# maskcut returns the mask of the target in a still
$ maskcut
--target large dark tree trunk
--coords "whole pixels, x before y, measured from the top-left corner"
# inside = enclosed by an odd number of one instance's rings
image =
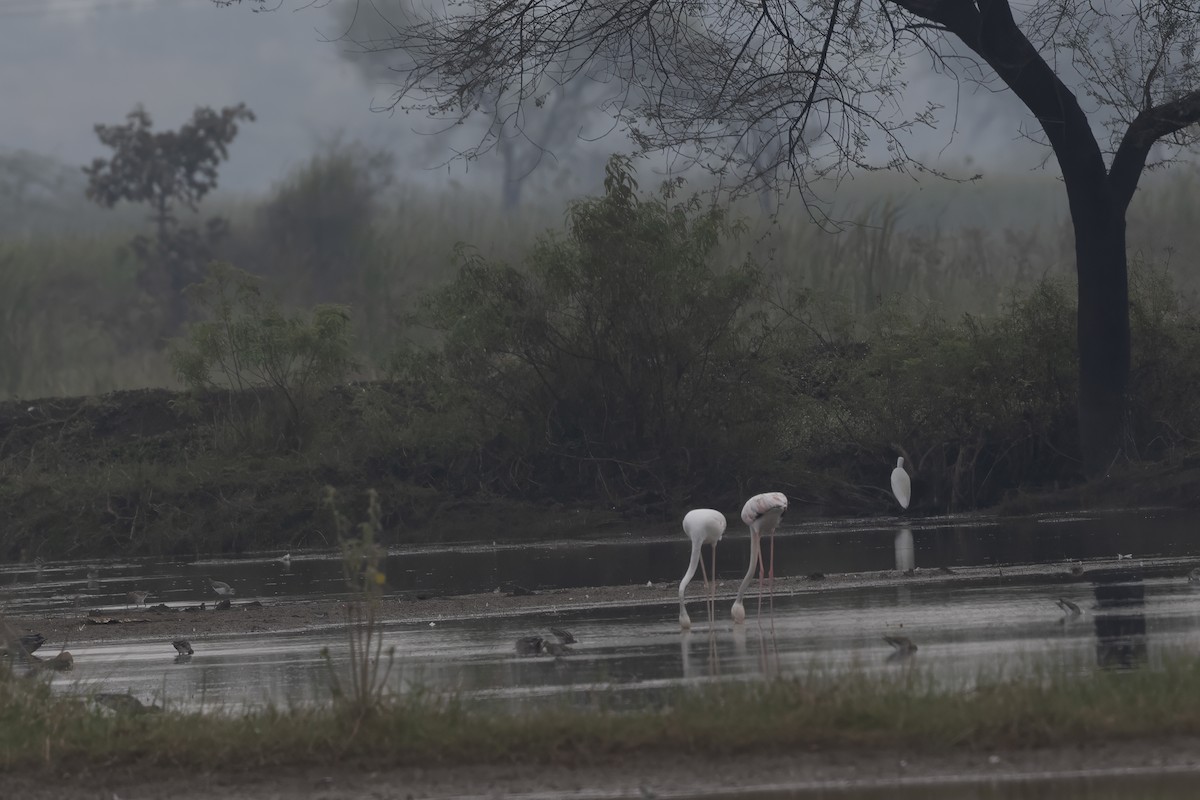
[[[1078,283],[1079,427],[1083,468],[1089,476],[1104,475],[1122,452],[1130,370],[1130,339],[1125,216],[1151,149],[1158,140],[1200,121],[1200,89],[1184,93],[1153,106],[1147,84],[1145,102],[1127,129],[1109,168],[1077,98],[1065,85],[1016,24],[1008,0],[890,0],[895,4],[953,34],[982,58],[1038,119],[1062,170],[1074,228]]]
[[[1130,346],[1125,227],[1125,211],[1145,159],[1134,171],[1131,185],[1121,175],[1111,180],[1102,153],[1079,102],[1015,23],[1007,0],[894,0],[898,5],[943,26],[978,54],[1037,118],[1058,160],[1066,187],[1075,236],[1078,281],[1079,427],[1083,467],[1086,475],[1103,475],[1120,452],[1129,376]]]
[[[1104,475],[1121,452],[1130,366],[1130,339],[1125,224],[1125,210],[1107,191],[1072,204],[1078,283],[1078,309],[1077,328],[1079,363],[1079,390],[1078,411],[1081,449],[1085,471],[1090,475]]]

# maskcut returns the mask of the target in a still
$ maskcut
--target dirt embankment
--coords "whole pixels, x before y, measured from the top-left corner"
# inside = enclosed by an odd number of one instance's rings
[[[261,393],[201,397],[158,389],[118,392],[103,396],[0,403],[0,559],[12,561],[168,554],[193,555],[271,549],[328,548],[336,539],[325,498],[327,486],[337,489],[340,511],[354,521],[364,518],[366,490],[378,490],[387,531],[402,531],[405,543],[561,538],[618,527],[652,531],[677,530],[677,522],[646,511],[623,517],[608,508],[484,495],[466,485],[454,492],[430,488],[446,484],[447,465],[423,462],[405,451],[383,406],[396,400],[388,388],[378,383],[337,387],[318,398],[307,414],[322,421],[300,452],[286,447],[287,428],[271,427],[271,400]],[[1145,504],[1200,507],[1200,462],[1130,468],[1119,475],[1047,494],[1013,496],[999,512],[1010,513]],[[831,511],[814,504],[802,487],[784,487],[792,498],[791,515],[821,516]],[[861,514],[890,510],[874,507],[841,510]]]
[[[406,460],[393,432],[370,408],[370,395],[386,396],[384,388],[343,386],[322,395],[308,414],[323,419],[320,434],[314,434],[300,454],[268,438],[282,434],[262,427],[270,399],[254,393],[237,397],[238,408],[231,411],[227,395],[201,397],[159,389],[116,392],[104,396],[0,403],[0,559],[12,561],[168,554],[234,553],[248,550],[326,548],[337,541],[326,499],[326,487],[337,489],[339,509],[353,522],[365,517],[367,489],[378,490],[387,530],[403,530],[407,543],[496,538],[566,536],[622,523],[612,511],[465,494],[453,495],[428,488],[439,466]]]

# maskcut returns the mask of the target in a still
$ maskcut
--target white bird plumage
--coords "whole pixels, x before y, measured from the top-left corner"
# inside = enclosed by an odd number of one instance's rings
[[[911,495],[911,482],[910,477],[904,467],[904,457],[898,457],[896,466],[891,473],[891,487],[895,497],[903,509],[907,509],[910,503]]]
[[[692,544],[689,566],[679,586],[679,599],[680,605],[679,622],[682,630],[690,629],[691,621],[685,607],[685,595],[687,586],[693,578],[699,564],[705,581],[709,586],[709,597],[707,608],[711,627],[714,615],[713,604],[715,600],[715,550],[726,529],[727,523],[725,516],[721,512],[711,509],[692,509],[684,516],[682,525],[685,533],[690,539]],[[704,544],[710,544],[712,556],[712,574],[711,579],[704,567],[702,556],[702,548]]]
[[[760,601],[763,568],[760,539],[763,534],[770,536],[770,564],[768,574],[769,587],[773,591],[773,534],[788,506],[787,497],[779,492],[770,492],[753,496],[744,505],[741,516],[744,523],[751,529],[751,554],[749,567],[739,587],[737,597],[731,609],[731,614],[735,623],[742,623],[745,618],[743,595],[757,564],[760,574]]]

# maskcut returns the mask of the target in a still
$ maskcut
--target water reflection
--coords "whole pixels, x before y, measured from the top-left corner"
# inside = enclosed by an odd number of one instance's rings
[[[896,535],[894,544],[895,556],[895,569],[902,573],[912,573],[915,569],[915,553],[913,535],[910,527],[903,527]]]
[[[1146,664],[1147,657],[1147,634],[1145,613],[1145,586],[1140,574],[1132,569],[1117,569],[1093,572],[1090,576],[1096,603],[1093,623],[1096,636],[1096,662],[1102,668],[1116,668],[1127,669]]]

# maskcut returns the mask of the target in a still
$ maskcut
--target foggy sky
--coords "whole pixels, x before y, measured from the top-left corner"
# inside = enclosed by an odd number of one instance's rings
[[[405,179],[431,183],[446,180],[447,170],[427,171],[449,154],[431,151],[429,138],[413,134],[414,119],[372,112],[389,94],[388,86],[369,85],[337,49],[346,46],[321,40],[339,33],[331,9],[285,3],[277,12],[254,14],[247,5],[219,9],[208,0],[0,0],[0,149],[30,149],[77,165],[106,154],[91,129],[96,122],[119,123],[136,102],[144,103],[159,129],[178,127],[198,105],[222,106],[245,101],[259,120],[243,127],[232,147],[230,163],[221,169],[221,189],[242,192],[263,191],[312,153],[319,141],[341,131],[346,138],[391,148],[401,156]],[[962,86],[927,72],[927,65],[914,63],[913,105],[931,96],[947,105],[939,131],[922,131],[910,144],[911,151],[936,163],[960,165],[969,157],[976,169],[1022,173],[1037,168],[1045,151],[1017,137],[1019,106],[1013,97]],[[465,173],[462,164],[450,173],[461,182],[479,182],[482,190],[495,191],[495,169],[486,162]],[[607,151],[625,149],[616,137],[595,145]],[[571,153],[558,152],[559,163],[570,163]],[[957,133],[951,136],[957,101]]]

